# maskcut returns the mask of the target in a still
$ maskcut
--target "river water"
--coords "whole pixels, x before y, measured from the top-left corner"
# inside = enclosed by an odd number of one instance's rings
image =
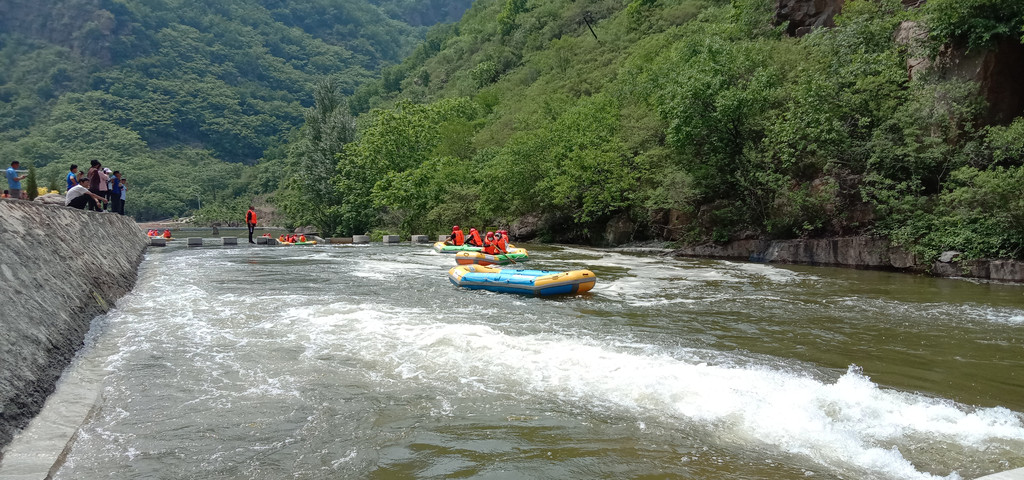
[[[66,375],[95,375],[102,389],[98,407],[83,427],[56,479],[507,478],[876,479],[971,478],[1024,465],[1024,287],[864,271],[673,258],[571,247],[530,246],[533,269],[592,269],[600,279],[591,293],[571,298],[541,299],[458,289],[445,279],[454,257],[435,253],[428,246],[370,246],[149,249],[136,286],[110,313],[96,319],[76,363],[102,364],[100,369],[70,369]]]

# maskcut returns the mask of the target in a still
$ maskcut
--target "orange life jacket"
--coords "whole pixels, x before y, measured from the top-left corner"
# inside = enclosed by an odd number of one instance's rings
[[[171,238],[171,233],[169,230],[169,229],[164,231],[163,236],[165,238]]]
[[[498,251],[495,243],[493,237],[485,237],[483,249],[483,253],[491,255],[497,255]]]
[[[479,247],[483,245],[479,232],[475,230],[471,230],[468,242],[470,245]]]
[[[508,241],[506,236],[502,235],[499,239],[496,240],[494,244],[496,248],[501,254],[508,253]]]
[[[457,246],[462,246],[465,242],[465,236],[463,231],[459,230],[454,230],[452,234],[454,238],[453,243]]]
[[[249,224],[256,224],[257,222],[257,215],[255,211],[251,209],[247,211],[246,216],[246,223]]]
[[[299,240],[299,242],[306,242],[306,237],[304,235],[300,235]]]

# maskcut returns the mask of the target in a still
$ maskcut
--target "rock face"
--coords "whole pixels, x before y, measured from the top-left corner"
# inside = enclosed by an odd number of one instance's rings
[[[947,46],[940,51],[936,59],[908,56],[907,61],[908,77],[913,80],[929,72],[935,72],[940,78],[972,81],[978,84],[980,94],[989,106],[981,120],[985,125],[998,125],[1009,124],[1014,118],[1024,115],[1024,91],[1020,87],[1024,82],[1024,46],[1015,35],[998,40],[990,49],[969,51],[964,48]],[[928,33],[926,27],[917,22],[905,21],[896,30],[893,41],[912,48],[926,40]]]
[[[62,372],[82,343],[92,319],[108,310],[135,285],[137,267],[147,243],[145,234],[130,218],[115,214],[90,212],[26,201],[0,200],[0,318],[0,446],[9,443],[14,433],[25,426],[40,409]]]
[[[739,258],[752,261],[771,263],[784,263],[886,269],[908,269],[916,265],[912,254],[890,244],[889,240],[872,237],[857,236],[827,239],[806,239],[770,241],[766,240],[741,240],[721,245],[706,245],[691,247],[685,247],[674,252],[675,255],[726,258]]]
[[[774,22],[777,26],[787,22],[786,32],[791,36],[801,36],[818,27],[831,27],[835,25],[833,19],[841,10],[846,0],[777,0]]]
[[[943,253],[938,260],[929,265],[921,264],[914,254],[891,244],[887,239],[863,236],[826,239],[768,240],[740,240],[722,244],[709,244],[683,247],[672,252],[674,256],[684,256],[747,260],[756,262],[798,264],[920,272],[927,272],[935,276],[976,278],[1010,282],[1024,282],[1024,262],[1007,259],[958,261],[960,252],[951,251]]]

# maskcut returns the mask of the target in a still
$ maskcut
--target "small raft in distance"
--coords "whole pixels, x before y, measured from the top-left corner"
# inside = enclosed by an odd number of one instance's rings
[[[596,283],[596,275],[588,270],[578,270],[562,272],[534,270],[504,270],[497,268],[479,265],[460,265],[449,270],[449,280],[456,286],[475,290],[480,289],[497,292],[541,296],[583,293],[593,288]]]
[[[527,250],[523,249],[514,249],[507,254],[493,255],[477,252],[466,251],[456,252],[456,260],[457,264],[462,265],[478,264],[479,265],[495,265],[493,264],[503,265],[528,261],[529,257]]]
[[[297,242],[283,242],[279,241],[277,242],[281,245],[314,245],[318,242],[315,241]]]

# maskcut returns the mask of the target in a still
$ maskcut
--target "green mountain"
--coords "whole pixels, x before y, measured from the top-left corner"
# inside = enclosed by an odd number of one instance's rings
[[[453,224],[509,225],[522,236],[600,243],[649,238],[694,242],[875,233],[912,245],[925,257],[944,249],[958,249],[970,256],[1024,256],[1024,203],[1016,193],[1024,189],[1024,104],[1019,93],[1024,7],[1016,0],[930,0],[923,4],[893,0],[806,1],[802,0],[478,0],[457,24],[435,27],[405,61],[348,97],[348,112],[319,108],[321,119],[358,115],[358,130],[345,145],[310,142],[304,130],[294,142],[293,165],[311,148],[338,162],[332,196],[316,195],[317,219],[307,214],[314,204],[299,181],[281,190],[298,222],[318,222],[322,230],[349,233],[377,229],[415,233],[441,233]],[[807,18],[820,2],[831,11]]]
[[[59,177],[71,163],[86,166],[92,158],[125,172],[132,193],[127,209],[142,219],[184,214],[203,198],[210,204],[274,187],[273,174],[268,174],[270,185],[253,186],[258,173],[243,166],[254,164],[303,121],[303,111],[312,104],[312,85],[329,76],[347,93],[376,76],[383,66],[401,61],[422,39],[428,24],[459,15],[469,1],[451,2],[444,11],[433,12],[435,0],[378,1],[354,0],[236,0],[213,2],[193,0],[61,0],[43,3],[20,0],[0,2],[0,156],[39,166],[44,186]]]

